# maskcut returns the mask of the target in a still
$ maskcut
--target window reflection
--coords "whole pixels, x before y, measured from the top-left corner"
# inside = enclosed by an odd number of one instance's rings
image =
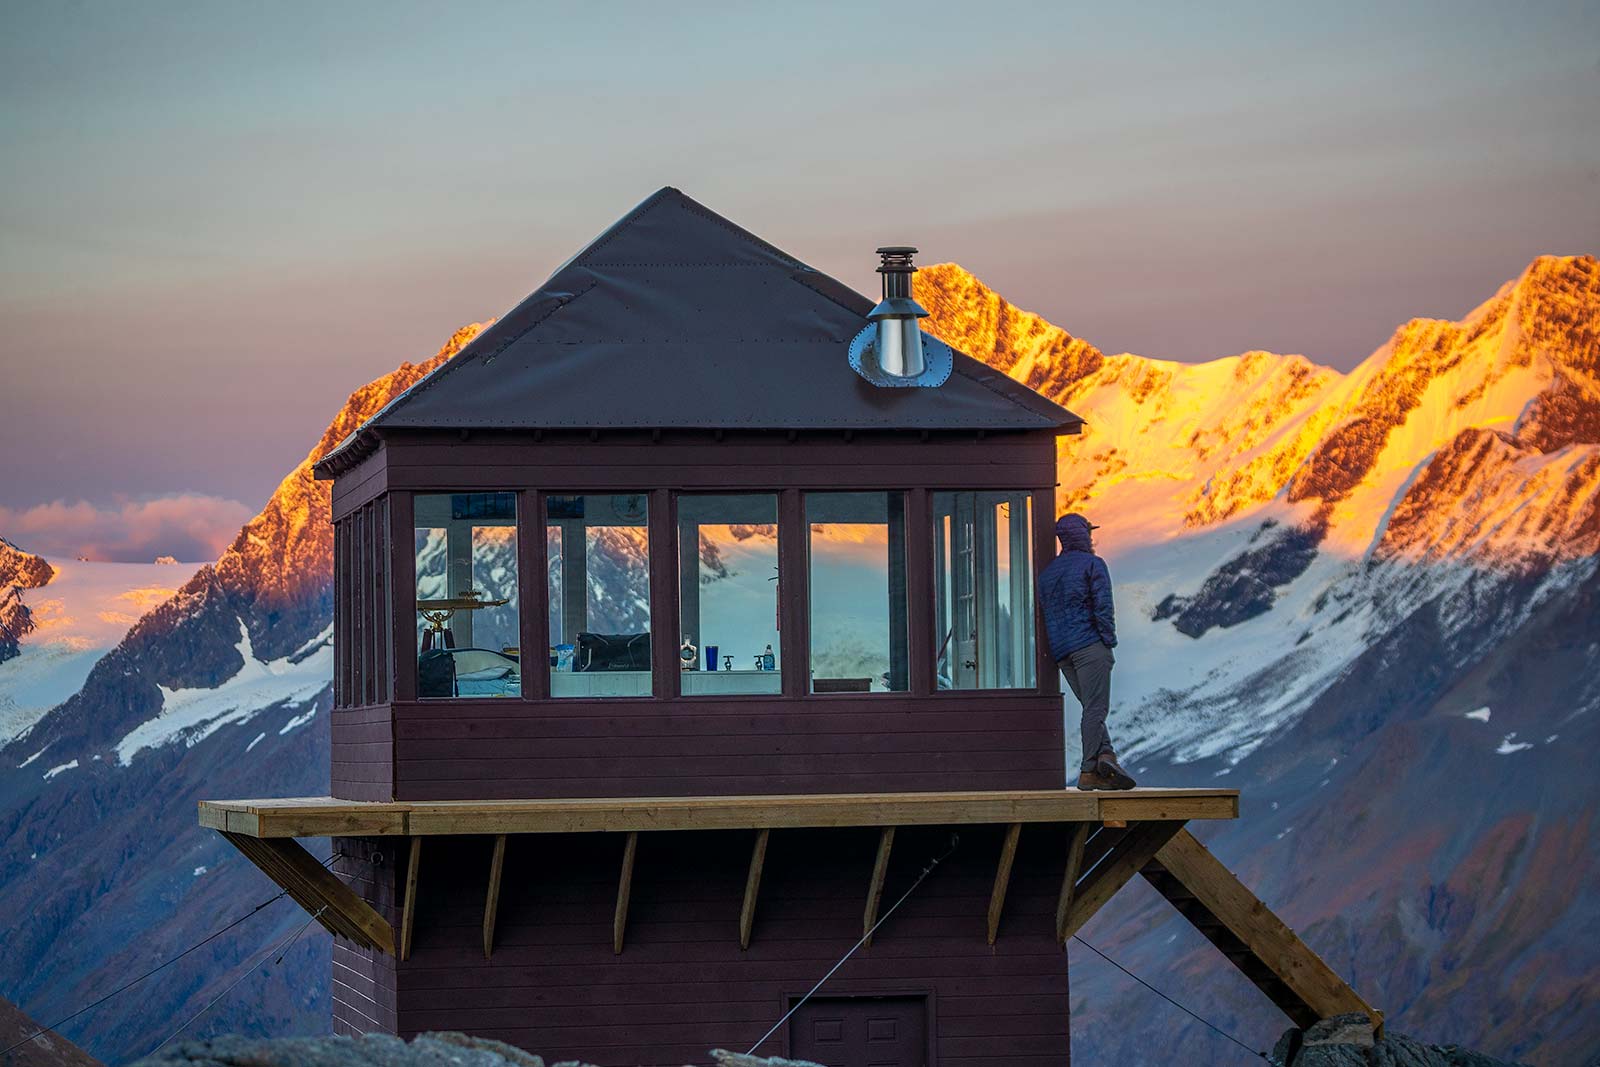
[[[935,600],[937,685],[944,689],[1032,688],[1035,683],[1031,494],[1024,492],[939,492],[932,495],[936,564]]]
[[[418,627],[418,695],[422,697],[491,697],[520,695],[516,495],[508,493],[425,494],[414,497],[414,538]]]
[[[679,635],[682,691],[685,695],[781,692],[781,651],[779,623],[777,496],[773,494],[683,495],[678,502],[679,573],[681,614]]]
[[[652,693],[647,496],[643,494],[592,494],[546,497],[546,524],[550,634],[549,665],[552,697],[648,696]]]
[[[909,677],[903,493],[809,493],[805,498],[809,540],[810,664],[812,692],[906,691]]]

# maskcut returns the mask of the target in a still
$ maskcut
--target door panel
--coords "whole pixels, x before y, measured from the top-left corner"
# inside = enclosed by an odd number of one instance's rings
[[[927,1063],[927,1036],[926,1003],[924,997],[842,997],[838,998],[814,998],[801,1007],[790,1020],[790,1055],[832,1067],[924,1067]]]

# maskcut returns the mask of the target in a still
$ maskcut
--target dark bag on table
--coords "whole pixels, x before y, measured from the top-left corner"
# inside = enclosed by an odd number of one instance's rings
[[[575,641],[574,670],[579,672],[592,671],[647,671],[651,670],[650,633],[611,635],[580,632]]]
[[[443,648],[433,648],[421,653],[418,662],[418,697],[451,697],[456,695],[456,677],[454,657],[451,651]]]

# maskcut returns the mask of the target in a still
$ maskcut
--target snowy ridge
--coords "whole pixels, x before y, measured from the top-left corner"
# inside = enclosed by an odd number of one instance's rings
[[[1463,640],[1488,618],[1510,633],[1548,599],[1592,575],[1600,541],[1600,272],[1593,257],[1542,257],[1461,321],[1414,319],[1347,375],[1297,356],[1254,352],[1201,364],[1183,364],[1126,354],[1109,357],[1040,318],[1012,307],[961,268],[947,264],[924,269],[913,278],[930,332],[1040,389],[1086,418],[1084,433],[1060,443],[1058,510],[1082,510],[1107,528],[1096,539],[1116,582],[1121,643],[1113,709],[1131,758],[1157,750],[1178,761],[1224,756],[1233,763],[1294,722],[1366,652],[1417,611],[1438,609],[1443,641]],[[1513,598],[1498,591],[1511,580],[1523,583]]]
[[[20,602],[24,597],[30,614],[29,632],[14,657],[0,661],[0,746],[27,732],[43,715],[79,691],[94,665],[119,642],[142,615],[177,592],[171,585],[186,572],[167,565],[69,561],[54,566],[48,584],[14,594]]]
[[[237,650],[242,660],[239,671],[216,687],[173,689],[161,686],[162,708],[160,714],[131,730],[115,747],[118,763],[127,766],[140,751],[168,743],[192,747],[226,724],[246,722],[264,710],[280,707],[296,710],[312,704],[329,683],[333,664],[332,625],[292,655],[267,662],[256,658],[247,626],[240,620]],[[316,708],[294,717],[279,731],[280,735],[311,720]]]

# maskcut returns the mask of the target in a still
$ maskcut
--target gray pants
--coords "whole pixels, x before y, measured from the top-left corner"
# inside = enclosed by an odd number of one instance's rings
[[[1105,723],[1109,708],[1110,683],[1114,657],[1111,649],[1100,641],[1071,653],[1057,662],[1072,692],[1082,706],[1082,754],[1081,771],[1094,771],[1098,756],[1115,754]]]

